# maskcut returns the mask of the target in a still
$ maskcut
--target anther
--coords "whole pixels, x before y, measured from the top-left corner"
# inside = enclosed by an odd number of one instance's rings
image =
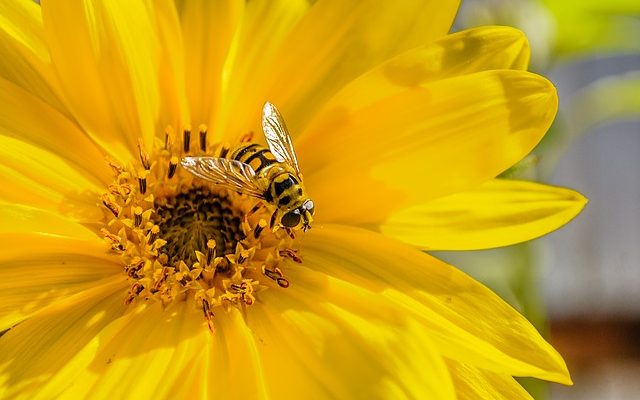
[[[234,290],[239,293],[245,293],[246,291],[247,286],[246,283],[243,282],[242,284],[238,284],[234,283],[229,286]]]
[[[264,275],[273,280],[277,283],[280,287],[285,288],[289,287],[289,282],[283,275],[281,270],[277,267],[276,266],[274,270],[269,270],[263,264],[262,269],[262,271]]]
[[[260,219],[253,232],[255,240],[256,239],[258,239],[261,233],[267,225],[267,223],[264,219]]]
[[[173,141],[174,143],[173,136],[173,132],[172,127],[168,126],[165,131],[165,138],[164,149],[169,151],[172,146],[173,148]]]
[[[162,269],[162,274],[160,278],[157,281],[154,286],[155,291],[159,291],[171,272],[172,268],[170,268],[166,267]]]
[[[102,201],[106,208],[110,210],[115,217],[119,216],[121,212],[121,206],[120,206],[112,200],[108,194],[103,194],[102,197]]]
[[[142,292],[144,288],[140,283],[136,282],[132,286],[129,291],[129,295],[127,299],[125,299],[124,305],[128,305]]]
[[[103,228],[102,227],[101,232],[105,238],[111,242],[111,246],[114,251],[123,251],[125,250],[125,246],[123,245],[122,240],[118,235],[110,233],[107,229]]]
[[[146,177],[139,177],[138,179],[139,185],[139,189],[141,194],[145,194],[147,189],[147,182]]]
[[[211,239],[207,241],[207,265],[210,265],[212,261],[215,257],[216,251],[216,241],[213,239]]]
[[[185,127],[183,135],[183,152],[188,153],[190,149],[190,145],[191,129],[190,127]]]
[[[203,124],[199,126],[200,149],[202,152],[206,152],[207,145],[206,147],[207,128],[206,125]]]
[[[286,248],[284,249],[279,251],[279,255],[283,257],[287,257],[291,259],[295,262],[297,263],[301,263],[302,261],[296,250],[290,248]]]
[[[178,157],[174,156],[173,155],[169,161],[168,178],[171,179],[175,174],[177,170],[177,166],[179,162],[179,161]]]
[[[128,196],[131,193],[132,189],[130,184],[110,184],[108,187],[110,193],[115,196],[124,197]]]
[[[203,313],[205,318],[207,321],[208,327],[211,333],[215,333],[215,328],[213,322],[214,313],[211,311],[210,306],[207,300],[203,299],[202,302]]]
[[[123,169],[123,167],[110,157],[107,157],[106,159],[108,164],[112,169],[116,177],[120,175],[122,173]]]
[[[142,207],[138,206],[134,208],[134,224],[137,228],[138,227],[142,224],[142,217],[143,211]]]
[[[145,170],[149,170],[151,166],[150,163],[149,158],[149,154],[145,151],[143,142],[141,138],[139,138],[138,141],[139,156]]]
[[[135,257],[125,268],[125,271],[129,277],[137,279],[139,278],[138,274],[137,274],[144,264],[144,260],[139,257]]]
[[[115,196],[120,196],[120,192],[119,187],[113,184],[108,185],[109,193],[110,193]]]
[[[252,215],[263,207],[263,203],[257,203],[247,214],[247,216],[251,216]]]
[[[225,158],[228,153],[230,149],[229,145],[227,143],[223,143],[220,148],[218,157],[223,158]]]
[[[158,225],[153,225],[150,230],[149,240],[149,244],[153,244],[158,236],[160,230]]]
[[[249,252],[243,252],[239,255],[238,256],[236,262],[237,264],[241,264],[248,259],[248,253]],[[246,253],[247,255],[245,255]]]

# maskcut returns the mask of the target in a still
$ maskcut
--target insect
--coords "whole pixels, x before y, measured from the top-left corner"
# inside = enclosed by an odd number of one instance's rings
[[[266,102],[262,114],[262,125],[268,148],[255,143],[245,143],[230,149],[220,145],[215,152],[217,157],[203,156],[190,156],[182,158],[181,165],[193,175],[221,186],[262,200],[275,208],[271,218],[270,226],[272,230],[277,224],[288,229],[301,229],[305,231],[310,228],[314,211],[314,203],[306,194],[292,141],[281,114],[273,104]]]

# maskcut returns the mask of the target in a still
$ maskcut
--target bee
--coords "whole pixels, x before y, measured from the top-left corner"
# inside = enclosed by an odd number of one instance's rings
[[[256,143],[244,143],[234,148],[219,146],[214,153],[217,157],[199,156],[182,157],[181,166],[195,176],[223,187],[262,200],[275,209],[272,215],[270,224],[271,230],[277,225],[289,229],[301,229],[305,231],[310,228],[314,213],[314,203],[307,195],[303,185],[302,176],[289,132],[281,115],[273,104],[266,102],[262,114],[262,128],[269,148],[267,148]]]

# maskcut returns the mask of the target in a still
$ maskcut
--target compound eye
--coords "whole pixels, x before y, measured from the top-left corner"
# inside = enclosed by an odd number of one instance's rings
[[[313,201],[309,200],[306,203],[305,201],[304,208],[312,215],[314,215],[314,205]]]
[[[283,215],[281,222],[285,227],[292,228],[298,225],[300,221],[301,217],[301,216],[298,210],[294,210]]]

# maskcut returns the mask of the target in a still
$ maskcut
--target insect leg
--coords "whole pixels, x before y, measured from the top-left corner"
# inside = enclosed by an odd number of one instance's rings
[[[272,215],[270,222],[270,228],[273,232],[274,226],[275,228],[276,219],[278,211],[277,209]]]
[[[293,229],[289,228],[285,228],[285,229],[287,233],[293,241],[294,239],[295,241],[295,235],[293,231]]]

